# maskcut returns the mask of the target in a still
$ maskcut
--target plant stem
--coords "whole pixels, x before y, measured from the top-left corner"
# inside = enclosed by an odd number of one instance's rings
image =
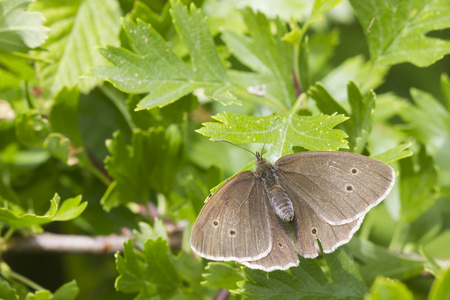
[[[41,290],[45,290],[44,288],[33,281],[11,270],[10,269],[9,274],[13,279],[14,279],[24,284],[37,291]]]

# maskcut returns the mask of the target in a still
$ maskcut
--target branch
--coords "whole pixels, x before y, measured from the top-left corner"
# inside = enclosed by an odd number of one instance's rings
[[[78,235],[69,235],[49,233],[44,233],[29,237],[23,237],[19,236],[10,238],[3,248],[1,253],[25,253],[48,252],[68,253],[91,254],[110,254],[123,251],[123,243],[131,238],[131,233],[128,231],[121,235],[96,236]],[[172,250],[181,250],[183,228],[177,226],[169,223],[165,225],[168,232],[168,241],[169,245]],[[0,238],[0,243],[3,241]]]
[[[126,235],[94,236],[72,235],[66,235],[50,233],[44,233],[29,237],[11,237],[2,249],[3,253],[23,253],[48,252],[71,253],[111,254],[123,250],[123,244],[131,237]]]

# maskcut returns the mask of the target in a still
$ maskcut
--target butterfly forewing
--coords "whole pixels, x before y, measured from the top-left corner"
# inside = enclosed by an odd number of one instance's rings
[[[306,152],[296,153],[282,157],[275,163],[278,168],[277,173],[284,185],[290,187],[297,199],[301,199],[307,203],[317,215],[328,223],[334,225],[340,225],[352,222],[361,218],[374,206],[383,200],[392,188],[395,176],[393,169],[389,166],[377,160],[357,154],[341,152],[323,151],[321,152]]]
[[[194,225],[191,236],[191,247],[199,255],[206,258],[216,260],[225,260],[248,261],[260,259],[269,253],[272,247],[272,236],[268,219],[268,202],[263,200],[266,196],[260,179],[255,177],[254,172],[246,171],[234,176],[219,189],[203,207]]]

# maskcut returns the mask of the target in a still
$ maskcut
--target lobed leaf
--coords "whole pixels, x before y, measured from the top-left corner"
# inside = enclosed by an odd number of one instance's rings
[[[399,114],[404,121],[408,123],[408,127],[403,130],[416,138],[426,146],[428,151],[432,154],[436,154],[442,147],[446,143],[450,142],[450,110],[444,106],[430,94],[420,90],[415,89],[411,89],[411,94],[416,105],[409,104],[404,104],[401,110],[399,110]]]
[[[238,287],[237,282],[241,281],[245,278],[240,271],[226,263],[220,262],[210,262],[205,269],[208,272],[203,274],[205,280],[202,284],[206,286],[224,288],[228,290],[236,290]]]
[[[47,62],[38,64],[42,68],[41,75],[44,81],[42,85],[54,95],[66,86],[70,88],[77,86],[82,93],[87,93],[99,83],[95,79],[82,77],[94,66],[105,63],[104,59],[98,52],[97,48],[107,45],[117,45],[120,25],[117,21],[120,17],[120,7],[117,0],[91,0],[89,1],[80,1],[40,2],[36,4],[36,8],[43,12],[44,16],[48,21],[50,29],[50,36],[45,45],[47,51],[39,52],[39,58]],[[57,63],[46,63],[49,61],[56,61]]]
[[[205,95],[226,105],[236,102],[231,94],[232,87],[224,67],[220,61],[213,41],[206,22],[201,12],[192,5],[189,13],[184,5],[176,1],[172,1],[172,11],[173,21],[180,37],[188,49],[192,63],[192,68],[175,54],[156,30],[150,25],[138,20],[137,24],[124,19],[123,28],[128,37],[133,52],[122,48],[110,47],[101,50],[102,55],[115,65],[111,67],[97,67],[92,70],[92,76],[109,81],[122,91],[135,94],[142,93],[148,93],[137,105],[137,110],[163,107],[200,88],[204,89]]]
[[[115,132],[113,140],[109,140],[108,147],[110,154],[105,161],[105,165],[108,172],[115,180],[109,187],[101,201],[104,208],[108,210],[115,206],[129,202],[144,202],[149,200],[151,191],[159,192],[168,194],[171,190],[174,183],[178,167],[181,157],[181,138],[179,130],[174,124],[166,130],[159,128],[152,128],[147,131],[136,129],[133,132],[131,146],[127,146],[124,136],[119,132]]]
[[[436,201],[439,194],[437,187],[437,171],[432,157],[427,154],[423,145],[420,151],[416,156],[417,158],[417,164],[414,163],[413,157],[402,159],[400,162],[400,172],[402,176],[400,178],[401,204],[401,218],[403,222],[411,222],[416,219],[431,207]]]
[[[250,299],[270,299],[274,298],[281,299],[353,299],[362,298],[368,290],[359,274],[358,269],[349,252],[341,248],[331,254],[323,255],[328,265],[329,270],[332,275],[331,279],[327,279],[316,260],[306,259],[301,259],[300,266],[290,269],[290,272],[278,271],[271,272],[267,277],[264,272],[257,270],[245,269],[246,281],[242,281],[237,284],[242,288],[238,292],[242,295]]]
[[[167,242],[159,238],[155,240],[148,239],[145,244],[145,248],[143,254],[134,249],[131,240],[124,244],[124,255],[116,254],[116,263],[117,269],[120,275],[116,280],[116,286],[118,290],[127,293],[139,293],[136,299],[143,299],[158,295],[161,297],[169,297],[181,292],[179,290],[182,284],[172,261]]]
[[[245,36],[229,31],[223,32],[223,39],[234,56],[243,64],[259,75],[255,78],[252,73],[247,74],[248,79],[244,80],[237,78],[233,83],[247,90],[253,86],[265,86],[265,91],[264,95],[278,112],[285,112],[290,109],[296,98],[293,81],[292,70],[293,49],[289,43],[281,39],[286,34],[286,30],[279,18],[273,22],[277,33],[273,35],[271,29],[271,23],[264,14],[253,12],[249,7],[243,11],[243,17],[246,23],[250,36]],[[240,75],[244,78],[244,73]],[[243,82],[248,86],[243,86]]]
[[[414,300],[414,297],[412,293],[405,284],[398,280],[380,276],[376,278],[376,279],[373,285],[370,290],[370,294],[364,296],[364,300],[395,300],[399,299],[406,300]]]
[[[405,280],[416,276],[422,272],[424,268],[424,259],[415,259],[398,253],[392,252],[367,240],[354,236],[349,244],[349,247],[354,257],[360,262],[361,262],[360,269],[361,274],[366,282],[373,282],[378,275]]]
[[[26,12],[25,10],[32,1],[33,0],[6,0],[4,1],[0,1],[0,50],[11,51],[26,51],[41,46],[47,38],[49,29],[43,25],[45,19],[40,12]]]
[[[413,152],[410,150],[406,150],[412,145],[409,143],[405,144],[403,144],[398,146],[383,153],[373,156],[373,158],[377,159],[387,164],[391,163],[395,161],[400,160],[404,158],[409,157],[413,155]]]
[[[33,293],[27,293],[26,298],[20,285],[17,289],[12,286],[6,281],[4,279],[0,279],[0,299],[5,300],[17,300],[21,299],[30,300],[72,300],[76,298],[78,294],[79,289],[75,281],[68,282],[57,289],[53,295],[49,290],[40,290]]]
[[[280,115],[280,119],[276,121],[269,136],[268,144],[272,144],[270,152],[267,156],[275,160],[282,156],[292,153],[292,146],[300,146],[309,150],[336,150],[347,147],[347,142],[344,140],[347,136],[343,131],[331,128],[347,119],[344,115],[332,115],[334,116],[321,115],[309,117],[302,117],[289,113]],[[269,133],[270,127],[277,116],[263,117],[251,117],[230,113],[216,114],[213,118],[222,123],[204,123],[204,127],[196,131],[204,135],[211,137],[211,140],[217,140],[221,139],[236,143],[264,143]]]
[[[443,30],[450,27],[450,13],[448,9],[446,0],[434,0],[394,1],[373,0],[365,1],[351,0],[350,2],[364,30],[368,41],[371,58],[374,64],[379,65],[392,65],[404,62],[409,62],[420,67],[425,67],[432,64],[450,52],[450,41],[445,40],[438,38],[427,36],[431,31]]]
[[[59,194],[55,194],[53,198],[50,201],[50,207],[46,213],[40,216],[35,214],[22,212],[20,209],[13,210],[5,208],[0,208],[0,220],[12,227],[16,228],[25,227],[29,227],[37,225],[41,225],[55,221],[64,221],[71,220],[79,216],[83,212],[87,205],[87,202],[80,203],[81,201],[81,196],[79,196],[65,200],[60,207],[60,199]]]

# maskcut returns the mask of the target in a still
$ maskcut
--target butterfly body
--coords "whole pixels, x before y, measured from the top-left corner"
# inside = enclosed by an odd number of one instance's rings
[[[261,179],[263,183],[265,191],[267,195],[268,200],[271,207],[274,211],[277,216],[282,220],[286,222],[292,221],[294,217],[294,209],[292,203],[279,181],[279,178],[277,174],[277,167],[270,163],[259,155],[256,151],[256,167],[255,176]]]
[[[191,237],[191,248],[199,255],[208,259],[227,261],[233,260],[252,268],[268,271],[283,270],[299,264],[298,253],[307,258],[313,258],[319,256],[318,240],[325,253],[333,252],[338,247],[348,242],[359,228],[366,213],[385,198],[394,185],[395,173],[391,167],[375,159],[353,153],[332,151],[311,151],[291,154],[282,157],[273,165],[256,153],[256,172],[244,171],[234,176],[216,191],[202,209],[193,227]]]

